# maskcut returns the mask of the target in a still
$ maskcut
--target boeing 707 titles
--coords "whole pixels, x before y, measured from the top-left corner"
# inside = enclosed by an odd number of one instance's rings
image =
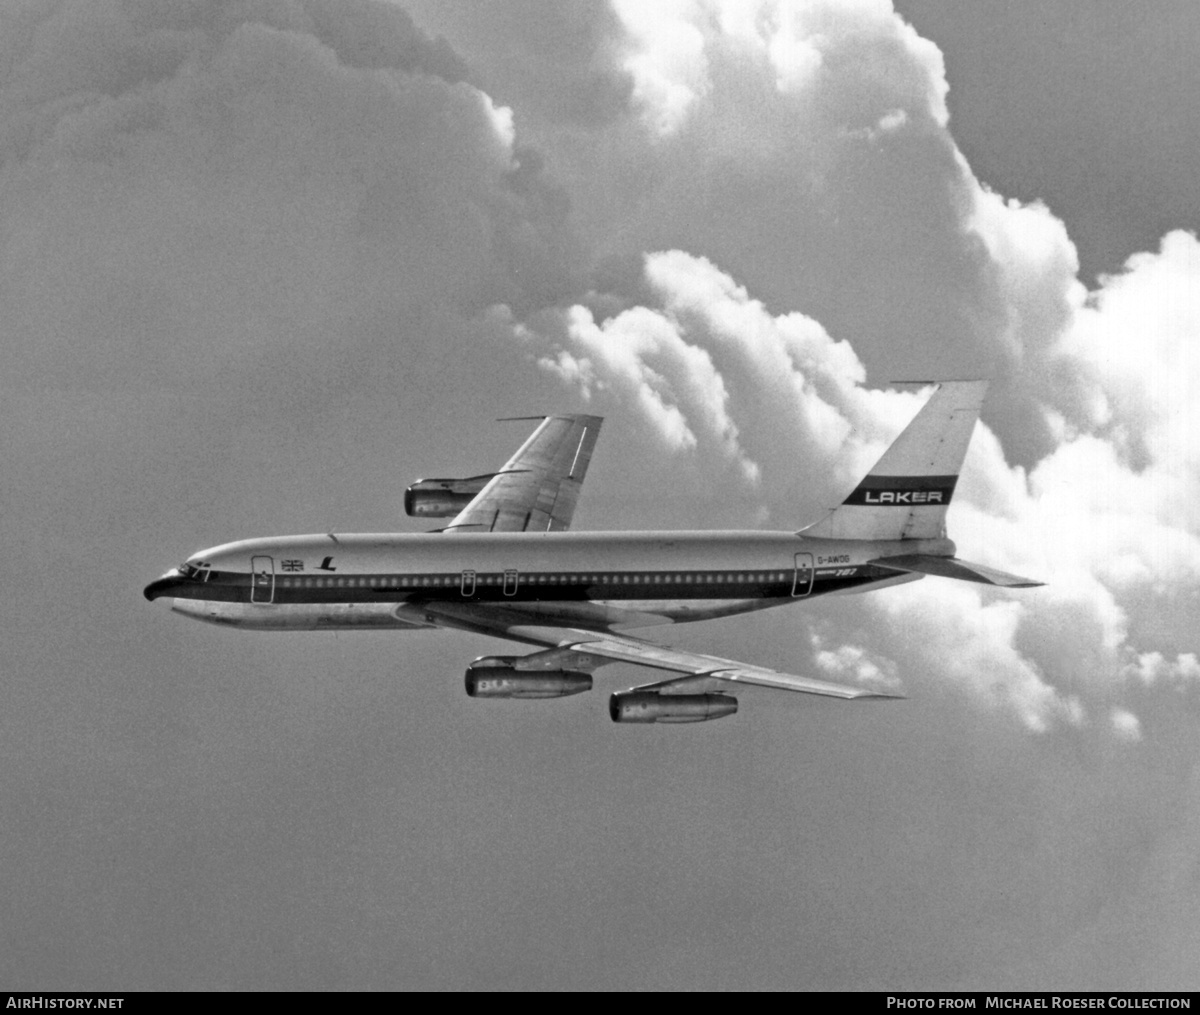
[[[410,517],[452,519],[435,534],[320,534],[241,540],[202,551],[146,586],[144,595],[189,618],[247,630],[307,630],[448,628],[485,634],[538,647],[532,654],[478,657],[465,671],[466,694],[480,698],[555,698],[590,690],[595,669],[617,661],[664,671],[671,676],[611,694],[608,707],[614,722],[696,722],[736,713],[739,684],[850,699],[898,696],[876,689],[830,682],[661,645],[627,633],[638,628],[703,620],[798,603],[824,594],[864,592],[933,575],[1007,587],[1031,587],[1042,583],[957,559],[944,520],[984,397],[986,381],[944,381],[870,472],[832,513],[799,532],[570,532],[569,527],[602,421],[591,415],[543,416],[536,430],[498,472],[462,479],[422,479],[407,489],[403,503]]]

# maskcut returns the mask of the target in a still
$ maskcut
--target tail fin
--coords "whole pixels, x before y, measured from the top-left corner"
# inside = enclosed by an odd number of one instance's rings
[[[934,539],[945,537],[945,516],[988,385],[986,380],[943,382],[869,473],[837,509],[802,532],[809,537],[866,540]]]

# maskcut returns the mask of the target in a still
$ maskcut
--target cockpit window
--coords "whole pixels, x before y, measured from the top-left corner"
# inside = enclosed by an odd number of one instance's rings
[[[202,582],[206,582],[216,577],[218,573],[209,569],[207,563],[203,563],[199,566],[186,562],[175,568],[183,578],[196,580]]]

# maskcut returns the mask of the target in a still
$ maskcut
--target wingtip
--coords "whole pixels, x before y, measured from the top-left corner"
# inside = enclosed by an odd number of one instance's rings
[[[907,386],[923,386],[938,385],[950,383],[969,383],[990,382],[990,378],[984,377],[963,377],[961,378],[949,378],[914,380],[892,380],[886,383],[890,386],[894,387]]]
[[[878,690],[870,690],[863,693],[859,697],[881,700],[907,700],[907,695],[901,692],[886,691]]]

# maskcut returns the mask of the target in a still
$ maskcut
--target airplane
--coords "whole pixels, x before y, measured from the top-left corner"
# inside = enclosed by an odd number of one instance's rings
[[[570,524],[603,419],[582,414],[525,418],[542,422],[499,471],[461,479],[421,479],[405,491],[404,507],[410,517],[452,519],[434,533],[318,534],[240,540],[198,552],[145,587],[144,595],[189,618],[242,629],[286,631],[451,628],[537,646],[532,654],[480,656],[465,669],[465,692],[476,699],[537,699],[569,696],[592,689],[594,670],[617,661],[667,672],[671,676],[611,694],[609,716],[618,723],[682,723],[712,720],[736,713],[739,689],[747,685],[846,699],[904,697],[881,689],[831,682],[659,644],[627,633],[640,628],[710,619],[804,602],[825,594],[859,593],[937,576],[1012,588],[1034,587],[1040,582],[958,559],[944,520],[988,385],[985,380],[943,381],[866,477],[827,516],[799,531],[571,532]]]

